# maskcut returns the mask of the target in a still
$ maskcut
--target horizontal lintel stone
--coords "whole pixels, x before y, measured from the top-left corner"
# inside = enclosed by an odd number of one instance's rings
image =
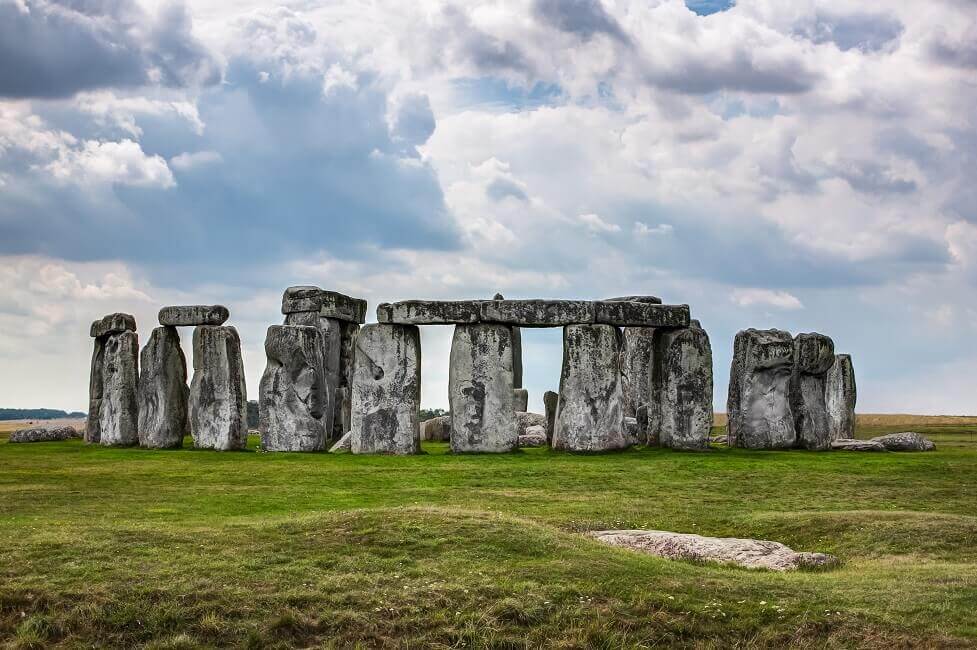
[[[484,301],[480,303],[480,320],[484,322],[501,323],[524,327],[555,327],[576,324],[588,324],[594,322],[594,303],[590,301],[572,300],[546,300],[533,299],[529,300],[500,300]]]
[[[93,338],[98,338],[127,331],[136,331],[136,323],[133,315],[122,313],[113,313],[93,322],[90,328],[90,336]]]
[[[281,312],[285,314],[304,312],[319,312],[322,317],[331,318],[361,324],[365,322],[367,304],[365,300],[354,298],[337,292],[329,291],[313,286],[294,286],[286,289],[283,295]]]
[[[619,326],[652,327],[673,328],[688,327],[690,323],[690,310],[688,305],[664,305],[641,302],[607,301],[596,301],[594,305],[595,323]]]
[[[394,303],[382,303],[377,308],[377,320],[381,323],[416,325],[435,324],[470,324],[479,322],[480,313],[479,302],[474,300],[442,301],[408,300]]]
[[[158,316],[159,324],[165,326],[186,326],[209,325],[221,325],[229,319],[229,310],[223,305],[190,305],[188,306],[166,306],[160,309]]]
[[[609,298],[605,301],[614,302],[634,302],[656,304],[662,304],[662,299],[656,296],[623,296],[621,297]]]

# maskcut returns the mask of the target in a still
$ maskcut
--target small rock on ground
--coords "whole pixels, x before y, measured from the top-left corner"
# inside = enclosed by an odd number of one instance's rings
[[[778,542],[764,540],[708,537],[698,535],[650,530],[607,530],[589,532],[590,536],[609,545],[626,548],[668,559],[706,561],[737,565],[748,568],[781,571],[795,570],[801,568],[823,568],[835,565],[839,561],[833,556],[821,553],[797,552]]]
[[[536,425],[526,427],[524,434],[518,436],[518,445],[520,448],[527,447],[545,447],[547,444],[546,430],[544,426]]]
[[[352,431],[345,433],[329,450],[329,453],[335,453],[344,451],[349,452],[351,449],[351,443]]]

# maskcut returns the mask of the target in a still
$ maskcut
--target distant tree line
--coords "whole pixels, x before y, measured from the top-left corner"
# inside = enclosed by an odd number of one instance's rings
[[[28,419],[40,420],[53,419],[64,419],[68,418],[72,419],[85,418],[88,414],[81,412],[67,412],[63,410],[42,408],[38,409],[24,409],[0,408],[0,421]]]

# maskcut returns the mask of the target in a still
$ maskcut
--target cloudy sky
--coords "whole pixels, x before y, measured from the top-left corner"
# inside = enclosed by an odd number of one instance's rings
[[[280,291],[292,284],[314,284],[369,299],[371,309],[382,300],[493,296],[594,298],[647,293],[690,306],[712,337],[716,371],[715,404],[724,411],[732,336],[748,326],[825,332],[854,357],[862,412],[977,413],[977,7],[973,0],[740,0],[507,0],[482,3],[296,0],[276,6],[265,1],[0,0],[0,407],[86,408],[90,321],[113,310],[134,313],[144,341],[162,304],[225,303],[243,337],[250,396],[256,397],[265,327],[280,322]],[[559,384],[560,331],[543,329],[525,335],[526,381],[538,409],[542,392]],[[445,406],[450,328],[424,331],[424,405]]]

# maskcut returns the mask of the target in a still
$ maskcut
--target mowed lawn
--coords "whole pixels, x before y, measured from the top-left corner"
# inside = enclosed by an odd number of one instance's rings
[[[977,647],[977,424],[915,426],[937,442],[938,452],[896,454],[764,452],[719,449],[703,454],[644,449],[605,455],[573,455],[536,450],[497,456],[452,456],[444,444],[426,444],[424,456],[406,457],[112,449],[72,442],[10,445],[0,433],[0,646],[21,647],[540,647],[762,646]],[[662,560],[600,545],[580,532],[608,528],[643,528],[778,540],[798,549],[836,554],[843,564],[832,571],[783,574]],[[865,435],[907,428],[878,422]]]

